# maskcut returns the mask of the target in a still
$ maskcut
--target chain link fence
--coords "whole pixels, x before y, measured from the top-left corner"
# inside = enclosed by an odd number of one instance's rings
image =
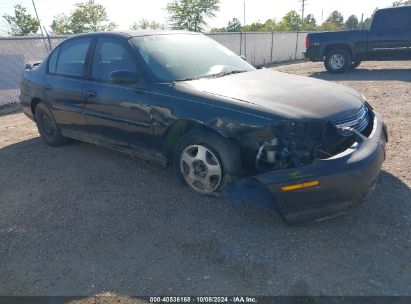
[[[254,32],[252,33],[211,33],[207,35],[220,43],[239,55],[244,55],[248,61],[255,66],[263,66],[269,64],[303,59],[303,55],[302,53],[305,49],[305,40],[307,33],[305,32]]]
[[[46,57],[50,50],[50,46],[53,48],[67,37],[52,37],[49,39],[45,39],[37,37],[11,37],[9,38],[0,38],[0,106],[18,101],[19,87],[19,83],[22,72],[26,63],[31,62],[37,62],[42,60]]]
[[[211,33],[206,35],[217,41],[239,55],[244,55],[250,63],[256,66],[262,66],[274,63],[304,59],[302,53],[305,48],[305,41],[306,33],[298,32],[289,32],[285,33],[275,32],[266,32],[262,33]],[[19,86],[19,81],[23,70],[26,63],[42,61],[47,55],[49,51],[66,38],[65,36],[56,36],[46,39],[39,37],[14,37],[0,38],[0,106],[7,104],[18,102]]]

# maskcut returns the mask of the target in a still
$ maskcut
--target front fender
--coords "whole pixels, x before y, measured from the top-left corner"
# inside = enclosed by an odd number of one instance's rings
[[[233,140],[245,155],[258,148],[257,144],[259,140],[266,140],[272,138],[271,124],[274,118],[270,118],[269,114],[250,110],[246,111],[240,107],[231,106],[229,103],[217,99],[207,99],[192,95],[188,96],[176,96],[167,92],[157,92],[152,94],[151,114],[153,121],[153,132],[155,140],[155,144],[159,150],[163,150],[169,151],[170,145],[170,138],[177,137],[186,129],[199,128],[203,128],[215,132],[228,139]]]

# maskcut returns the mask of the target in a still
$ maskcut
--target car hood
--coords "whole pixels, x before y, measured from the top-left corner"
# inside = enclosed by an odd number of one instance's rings
[[[289,118],[324,119],[331,120],[340,117],[351,115],[360,109],[364,102],[360,94],[354,90],[334,83],[307,77],[298,76],[274,71],[269,69],[263,69],[254,71],[214,78],[206,78],[192,81],[180,82],[176,86],[185,91],[188,90],[192,92],[196,91],[212,95],[229,98],[235,103],[267,112]]]

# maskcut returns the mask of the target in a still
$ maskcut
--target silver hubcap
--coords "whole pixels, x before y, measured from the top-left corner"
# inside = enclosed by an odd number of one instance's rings
[[[188,185],[195,190],[201,193],[212,193],[220,186],[222,174],[221,166],[216,156],[207,148],[201,145],[190,145],[182,152],[180,160],[180,168],[184,178]]]
[[[333,69],[339,69],[343,68],[345,62],[344,58],[345,57],[340,54],[334,54],[336,55],[332,55],[329,61],[330,65]]]

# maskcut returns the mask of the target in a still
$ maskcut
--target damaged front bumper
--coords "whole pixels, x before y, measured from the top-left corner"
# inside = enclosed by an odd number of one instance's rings
[[[385,145],[388,139],[386,126],[381,116],[375,113],[373,129],[369,137],[362,136],[351,148],[339,154],[327,159],[318,159],[309,165],[292,169],[281,170],[273,172],[269,172],[255,176],[251,179],[258,182],[262,188],[268,189],[271,196],[271,203],[275,204],[275,208],[288,223],[301,223],[326,218],[361,204],[365,196],[377,178],[385,158]]]

